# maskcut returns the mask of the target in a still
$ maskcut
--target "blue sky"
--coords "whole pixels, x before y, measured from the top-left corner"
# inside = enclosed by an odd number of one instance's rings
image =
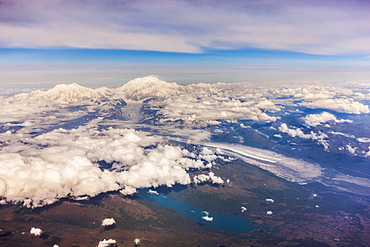
[[[182,83],[199,82],[281,82],[324,81],[370,81],[370,16],[370,3],[366,1],[284,1],[264,0],[260,1],[244,0],[227,1],[205,0],[192,1],[154,0],[100,0],[28,0],[2,0],[0,6],[0,87],[35,86],[43,86],[74,82],[84,85],[102,85],[119,84],[138,77],[150,75],[157,75],[164,80]]]

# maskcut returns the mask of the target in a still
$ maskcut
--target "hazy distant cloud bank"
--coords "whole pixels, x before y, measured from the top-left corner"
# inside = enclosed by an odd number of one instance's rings
[[[181,1],[160,0],[148,1],[144,0],[134,1],[101,1],[95,0],[81,1],[45,0],[34,1],[12,0],[3,0],[0,7],[0,26],[1,32],[0,43],[2,47],[39,48],[53,48],[57,47],[144,50],[198,53],[208,48],[215,49],[230,49],[251,48],[285,50],[315,54],[336,54],[369,53],[370,33],[369,4],[365,1],[204,1]]]

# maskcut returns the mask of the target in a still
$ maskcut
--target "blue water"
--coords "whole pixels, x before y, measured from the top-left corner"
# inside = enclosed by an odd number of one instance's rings
[[[229,232],[240,233],[245,233],[260,228],[250,224],[250,220],[242,218],[235,216],[213,213],[201,210],[186,203],[182,202],[176,200],[161,194],[157,195],[147,193],[147,190],[140,190],[136,195],[141,198],[153,201],[165,207],[175,209],[179,213],[202,225],[216,229],[225,231]],[[212,217],[212,221],[207,221],[206,219],[211,219]],[[207,217],[204,219],[204,218],[201,217]]]

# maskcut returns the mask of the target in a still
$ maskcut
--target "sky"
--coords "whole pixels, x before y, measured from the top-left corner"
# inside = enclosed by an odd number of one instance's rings
[[[0,88],[21,87],[48,87],[61,83],[76,83],[89,86],[121,84],[135,78],[150,75],[156,75],[164,80],[181,84],[200,82],[268,82],[272,83],[318,81],[340,82],[351,81],[370,82],[370,2],[357,0],[300,1],[278,0],[233,0],[227,1],[207,0],[61,0],[0,0]]]

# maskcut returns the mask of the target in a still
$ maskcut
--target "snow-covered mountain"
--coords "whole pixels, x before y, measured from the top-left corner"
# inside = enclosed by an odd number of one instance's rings
[[[94,102],[95,101],[101,101],[113,95],[110,89],[104,87],[96,89],[87,88],[74,83],[66,85],[67,84],[60,84],[49,90],[45,91],[37,90],[32,92],[28,94],[19,94],[14,96],[13,100],[25,101],[29,103],[40,103],[47,102],[64,103],[68,103],[86,101]]]
[[[148,77],[137,78],[128,82],[120,87],[112,89],[106,87],[102,87],[94,89],[81,86],[75,83],[69,84],[60,84],[47,91],[37,90],[30,93],[22,93],[10,98],[11,101],[18,101],[31,104],[36,103],[44,103],[48,102],[61,103],[69,103],[89,101],[90,102],[97,102],[106,101],[110,99],[128,99],[141,101],[142,100],[150,98],[155,98],[158,100],[164,99],[183,94],[192,95],[211,95],[225,88],[225,84],[206,84],[202,83],[196,84],[191,84],[186,86],[182,86],[175,83],[171,83],[161,80],[154,76],[146,76]]]
[[[130,81],[121,87],[117,89],[117,92],[121,92],[125,98],[135,100],[143,100],[143,99],[156,97],[157,98],[166,98],[174,95],[178,95],[180,91],[183,87],[175,83],[169,83],[161,80],[156,77],[152,76],[148,76],[146,77],[138,78]]]

